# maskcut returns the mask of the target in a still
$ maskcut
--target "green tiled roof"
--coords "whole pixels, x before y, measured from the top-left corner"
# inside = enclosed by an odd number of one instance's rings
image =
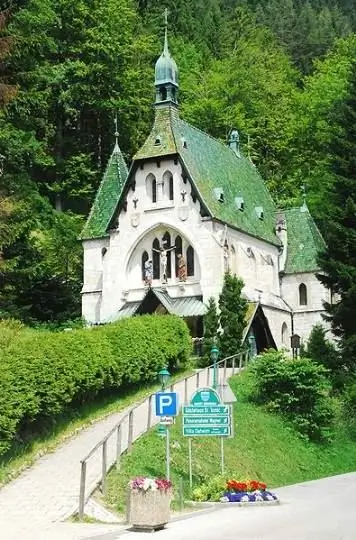
[[[229,224],[247,233],[277,245],[281,244],[275,234],[275,205],[262,179],[257,170],[245,156],[240,157],[230,148],[179,118],[178,111],[174,106],[165,106],[157,109],[153,129],[144,144],[134,157],[134,160],[152,158],[160,156],[175,154],[179,155],[200,197],[211,216]],[[243,197],[244,207],[242,211],[236,207],[235,197]],[[224,202],[220,202],[213,191],[219,188],[223,191]],[[260,206],[263,210],[263,219],[259,219],[256,210]]]
[[[287,256],[285,270],[285,274],[309,272],[314,272],[319,269],[317,259],[318,252],[325,248],[325,243],[306,205],[304,205],[300,208],[293,208],[284,211],[287,228]]]
[[[108,227],[122,190],[128,175],[128,170],[124,159],[117,143],[110,158],[88,218],[80,236],[81,239],[91,239],[106,236]]]

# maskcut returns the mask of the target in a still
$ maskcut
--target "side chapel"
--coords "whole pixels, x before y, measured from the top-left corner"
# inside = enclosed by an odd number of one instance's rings
[[[202,320],[209,297],[218,297],[222,287],[224,274],[227,270],[242,278],[245,284],[244,292],[249,302],[248,317],[246,321],[245,339],[253,342],[256,353],[269,346],[289,348],[291,335],[298,334],[306,341],[313,325],[322,321],[323,303],[331,295],[316,278],[318,251],[325,245],[304,201],[301,207],[284,210],[277,209],[265,184],[252,162],[242,153],[237,130],[233,128],[226,145],[179,118],[178,101],[178,68],[169,51],[166,29],[163,51],[155,66],[155,118],[151,132],[134,157],[129,170],[118,145],[118,137],[81,237],[84,250],[84,280],[82,292],[82,314],[88,324],[101,324],[142,313],[173,313],[185,318],[194,337],[200,337],[203,331]]]

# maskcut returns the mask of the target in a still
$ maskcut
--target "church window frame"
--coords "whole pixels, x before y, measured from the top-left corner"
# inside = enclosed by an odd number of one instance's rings
[[[187,277],[194,277],[195,273],[195,255],[194,248],[190,245],[189,245],[186,250],[186,255],[187,273]]]
[[[281,341],[283,346],[288,347],[289,339],[288,341],[289,335],[288,326],[286,322],[283,322],[281,329]]]
[[[150,202],[155,203],[157,202],[157,181],[155,175],[151,173],[149,173],[146,178],[146,191],[147,195],[150,200]]]
[[[307,287],[305,283],[301,283],[299,286],[298,290],[299,296],[299,305],[302,306],[307,306],[308,304],[308,292]]]
[[[141,268],[142,280],[145,281],[145,264],[149,259],[149,255],[147,251],[148,250],[144,250],[141,257]]]
[[[157,237],[153,239],[152,246],[152,253],[153,273],[153,279],[160,279],[160,255],[159,251],[154,251],[160,249],[160,243]]]

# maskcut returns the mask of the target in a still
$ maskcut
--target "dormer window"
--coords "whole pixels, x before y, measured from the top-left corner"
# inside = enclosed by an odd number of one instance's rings
[[[155,141],[154,145],[157,146],[161,145],[161,139],[160,135],[157,135],[155,139]]]
[[[224,203],[224,193],[222,188],[220,187],[216,188],[214,188],[214,195],[217,200],[221,203]]]
[[[243,197],[239,196],[237,197],[235,197],[235,204],[237,209],[241,211],[244,211],[244,201]]]
[[[187,142],[185,138],[183,137],[182,136],[181,140],[183,148],[187,148]]]
[[[263,220],[264,218],[264,214],[263,207],[259,206],[257,207],[255,207],[255,211],[258,218],[258,219]]]

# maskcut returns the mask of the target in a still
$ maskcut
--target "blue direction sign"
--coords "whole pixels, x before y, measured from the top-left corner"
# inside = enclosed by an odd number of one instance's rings
[[[196,391],[193,395],[190,404],[183,407],[183,436],[211,436],[228,437],[232,435],[232,411],[231,406],[222,404],[219,394],[213,388],[204,388]]]

